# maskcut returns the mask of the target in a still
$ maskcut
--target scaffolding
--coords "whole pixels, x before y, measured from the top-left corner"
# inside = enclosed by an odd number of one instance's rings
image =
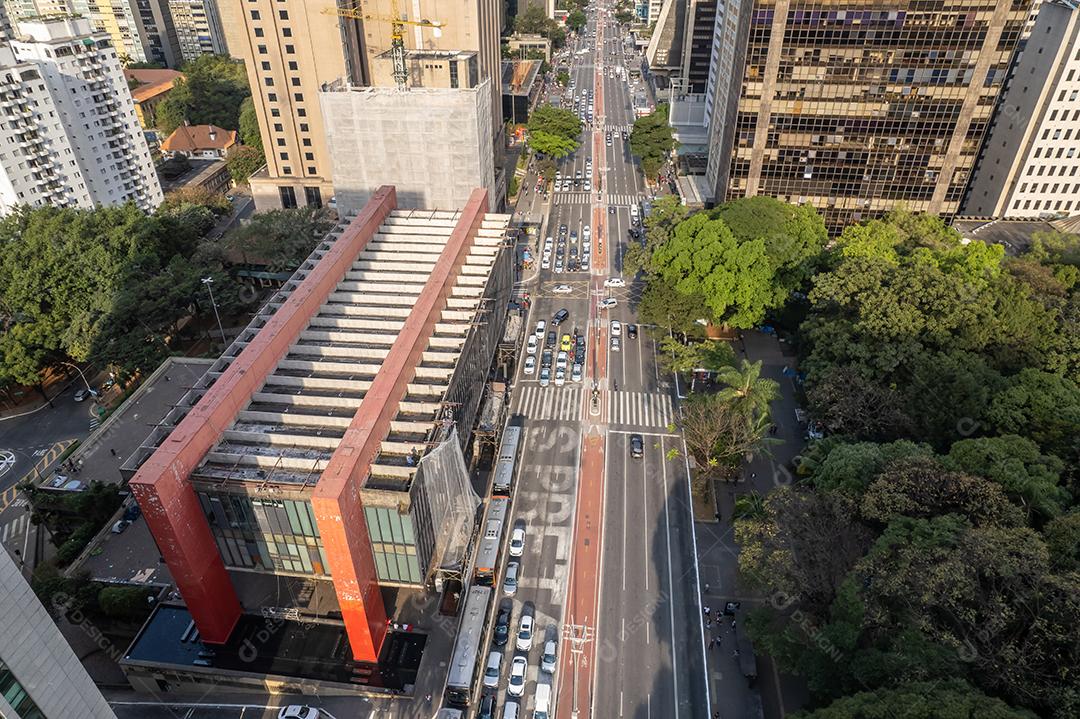
[[[428,515],[428,521],[420,524],[432,528],[429,539],[430,559],[426,564],[430,575],[438,575],[443,580],[462,579],[476,513],[481,501],[473,489],[456,428],[450,428],[447,438],[421,459],[411,489],[414,500],[414,510]]]

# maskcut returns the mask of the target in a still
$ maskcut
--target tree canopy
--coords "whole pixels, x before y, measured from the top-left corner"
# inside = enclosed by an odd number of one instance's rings
[[[202,55],[182,68],[185,77],[174,82],[174,88],[158,106],[155,113],[158,129],[168,135],[186,121],[192,125],[213,124],[228,130],[241,130],[241,106],[251,93],[243,64],[223,55]]]
[[[243,145],[254,148],[260,152],[264,150],[257,115],[252,98],[249,96],[241,102],[238,118],[238,130]]]
[[[527,127],[529,133],[528,144],[533,151],[555,158],[562,158],[574,152],[580,146],[581,121],[572,111],[547,105],[541,105],[534,110],[530,116]]]
[[[668,159],[676,144],[671,127],[668,122],[669,105],[661,102],[653,113],[636,119],[632,127],[629,143],[632,154],[641,160],[643,172],[647,178],[655,178],[659,170]]]
[[[514,28],[517,33],[538,34],[546,37],[552,42],[552,47],[556,49],[560,48],[565,44],[566,32],[554,19],[548,17],[542,5],[530,4],[514,18]]]

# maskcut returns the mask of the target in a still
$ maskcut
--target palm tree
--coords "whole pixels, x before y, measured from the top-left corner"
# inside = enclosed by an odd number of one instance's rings
[[[743,360],[740,367],[723,367],[717,373],[716,378],[719,383],[727,386],[717,394],[738,412],[749,419],[768,415],[770,403],[779,396],[779,386],[776,381],[760,377],[762,361],[753,363]]]

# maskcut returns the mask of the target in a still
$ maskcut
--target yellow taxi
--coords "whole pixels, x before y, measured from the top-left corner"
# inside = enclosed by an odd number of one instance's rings
[[[572,339],[570,334],[563,334],[561,340],[561,345],[560,350],[566,352],[570,352],[573,346]]]

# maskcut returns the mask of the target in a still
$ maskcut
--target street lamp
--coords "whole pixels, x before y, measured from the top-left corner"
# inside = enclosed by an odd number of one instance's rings
[[[212,291],[212,285],[214,281],[212,277],[204,277],[201,281],[207,288],[221,337],[224,344],[225,337],[217,306]]]
[[[78,373],[83,380],[86,387],[88,391],[92,396],[96,396],[97,392],[91,388],[87,379],[81,369],[76,365],[72,363],[64,361],[60,361],[59,364],[74,368]]]

